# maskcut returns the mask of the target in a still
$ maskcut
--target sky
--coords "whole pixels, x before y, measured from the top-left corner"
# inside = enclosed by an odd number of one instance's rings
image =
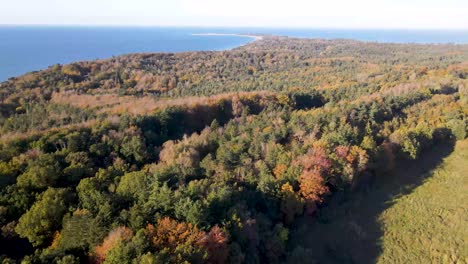
[[[0,0],[0,24],[15,25],[19,24],[36,25],[87,25],[174,26],[233,27],[297,27],[320,28],[373,28],[396,29],[468,29],[468,0],[307,0],[124,0]]]

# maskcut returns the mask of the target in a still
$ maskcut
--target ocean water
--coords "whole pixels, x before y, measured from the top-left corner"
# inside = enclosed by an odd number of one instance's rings
[[[310,38],[325,38],[329,39],[338,38],[355,39],[365,41],[408,43],[454,43],[461,44],[468,43],[468,31],[435,31],[425,30],[415,31],[393,30],[350,30],[328,29],[283,29],[261,28],[183,28],[139,27],[74,27],[0,26],[0,81],[32,71],[43,69],[58,63],[62,64],[78,61],[100,59],[131,53],[148,52],[173,52],[211,50],[225,50],[243,45],[253,40],[252,38],[237,36],[210,36],[192,35],[206,33],[257,34],[266,34]]]

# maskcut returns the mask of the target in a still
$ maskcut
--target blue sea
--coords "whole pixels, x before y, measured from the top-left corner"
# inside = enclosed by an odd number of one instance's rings
[[[468,31],[444,30],[346,30],[332,29],[284,29],[262,28],[194,28],[128,27],[69,27],[47,26],[0,26],[0,81],[32,71],[43,69],[58,63],[63,64],[78,61],[100,59],[131,53],[152,52],[172,52],[231,49],[247,43],[254,40],[252,38],[236,36],[204,36],[192,34],[215,33],[248,34],[266,34],[308,38],[324,38],[328,39],[341,38],[368,41],[404,43],[450,43],[463,44],[468,43]]]

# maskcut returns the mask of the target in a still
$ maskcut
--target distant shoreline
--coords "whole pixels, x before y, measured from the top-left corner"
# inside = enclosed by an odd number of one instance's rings
[[[446,44],[450,43],[468,45],[468,34],[464,31],[442,32],[438,31],[398,30],[391,31],[379,30],[344,30],[306,29],[302,30],[247,28],[228,29],[216,28],[173,28],[169,27],[155,28],[141,28],[137,30],[131,27],[47,27],[13,26],[5,27],[0,24],[0,35],[11,36],[4,44],[0,50],[0,83],[16,76],[20,76],[32,71],[38,71],[56,64],[67,64],[80,61],[92,61],[98,59],[107,59],[121,55],[139,53],[150,53],[208,51],[227,51],[239,48],[250,44],[254,45],[273,36],[283,36],[295,38],[352,39],[367,42],[409,44]],[[114,37],[121,41],[111,41]],[[226,36],[218,39],[215,36]],[[92,39],[92,46],[88,41]],[[201,38],[208,35],[206,39]],[[70,42],[69,38],[75,40]],[[39,36],[34,38],[30,36]]]
[[[256,41],[264,39],[263,38],[263,36],[254,35],[244,34],[225,33],[195,33],[191,35],[194,36],[230,36],[245,37],[252,38]]]

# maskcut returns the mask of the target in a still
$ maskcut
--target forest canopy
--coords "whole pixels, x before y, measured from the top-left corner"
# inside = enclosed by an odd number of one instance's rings
[[[330,197],[369,184],[369,179],[391,175],[401,161],[415,160],[437,144],[449,144],[468,137],[468,45],[383,44],[343,40],[299,39],[280,37],[265,37],[261,40],[230,51],[141,54],[126,55],[109,59],[53,66],[45,70],[14,78],[0,84],[0,245],[0,259],[5,263],[183,263],[295,263],[307,256],[309,249],[293,245],[291,235],[298,219],[312,221]]]

